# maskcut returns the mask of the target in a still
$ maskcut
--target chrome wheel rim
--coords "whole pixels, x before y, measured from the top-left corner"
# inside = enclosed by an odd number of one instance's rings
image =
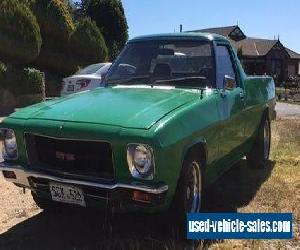
[[[196,162],[192,162],[191,164],[191,168],[189,180],[186,191],[187,203],[187,208],[188,212],[192,212],[191,213],[200,211],[201,205],[201,185],[202,187],[201,178],[200,165]]]
[[[267,119],[264,126],[264,158],[265,160],[268,159],[270,147],[270,129],[269,122]]]

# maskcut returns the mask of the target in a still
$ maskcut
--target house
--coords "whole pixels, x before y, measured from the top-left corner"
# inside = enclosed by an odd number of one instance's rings
[[[255,75],[256,74],[267,74],[273,76],[278,86],[292,78],[300,78],[300,54],[297,53],[287,48],[281,43],[279,39],[270,40],[266,39],[247,37],[238,25],[235,26],[221,27],[189,31],[187,32],[203,32],[220,34],[228,38],[236,49],[239,57],[247,74]]]

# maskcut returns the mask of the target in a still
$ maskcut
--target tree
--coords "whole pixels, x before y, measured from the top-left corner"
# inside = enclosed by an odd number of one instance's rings
[[[68,52],[69,48],[69,42],[70,36],[74,29],[74,25],[71,16],[65,3],[61,0],[37,0],[33,5],[33,10],[37,18],[41,31],[43,43],[40,55],[35,62],[35,65],[42,70],[50,72],[61,75],[66,75],[74,72],[76,68],[70,57]]]
[[[128,28],[126,19],[124,11],[122,4],[120,0],[83,0],[83,6],[85,15],[89,16],[97,25],[100,29],[103,35],[108,46],[111,59],[114,59],[119,52],[124,46],[128,39]]]
[[[74,28],[74,25],[70,14],[65,3],[61,0],[39,0],[35,2],[33,9],[39,24],[43,38],[44,37],[48,39],[43,39],[45,44],[49,39],[51,40],[56,40],[59,47],[62,45],[61,42],[65,42],[69,40],[70,35]]]
[[[74,31],[71,36],[70,41],[70,47],[73,59],[77,64],[81,66],[85,66],[91,64],[106,61],[108,53],[105,41],[100,31],[95,22],[92,21],[88,18],[83,18],[77,25]]]
[[[2,0],[0,3],[0,58],[5,61],[16,64],[26,64],[32,62],[39,55],[42,41],[41,37],[40,30],[35,17],[28,7],[24,4],[15,0]]]

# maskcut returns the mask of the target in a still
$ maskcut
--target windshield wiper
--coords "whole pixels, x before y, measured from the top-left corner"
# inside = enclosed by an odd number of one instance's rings
[[[122,79],[117,79],[115,80],[111,79],[111,80],[106,82],[106,85],[111,84],[121,84],[128,83],[126,84],[130,83],[130,84],[135,82],[139,80],[142,80],[150,78],[150,76],[148,75],[140,75],[142,76],[138,76]]]
[[[152,87],[154,85],[167,83],[174,82],[185,82],[193,80],[207,80],[207,78],[203,76],[194,76],[190,77],[175,78],[160,80],[156,80],[151,83]]]

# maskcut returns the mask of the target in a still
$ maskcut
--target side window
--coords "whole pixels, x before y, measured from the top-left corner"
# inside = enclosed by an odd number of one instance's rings
[[[235,83],[236,81],[236,77],[232,62],[230,54],[227,46],[221,45],[220,46],[216,46],[217,67],[217,85],[220,89],[223,85],[224,76],[226,75],[235,79]]]

